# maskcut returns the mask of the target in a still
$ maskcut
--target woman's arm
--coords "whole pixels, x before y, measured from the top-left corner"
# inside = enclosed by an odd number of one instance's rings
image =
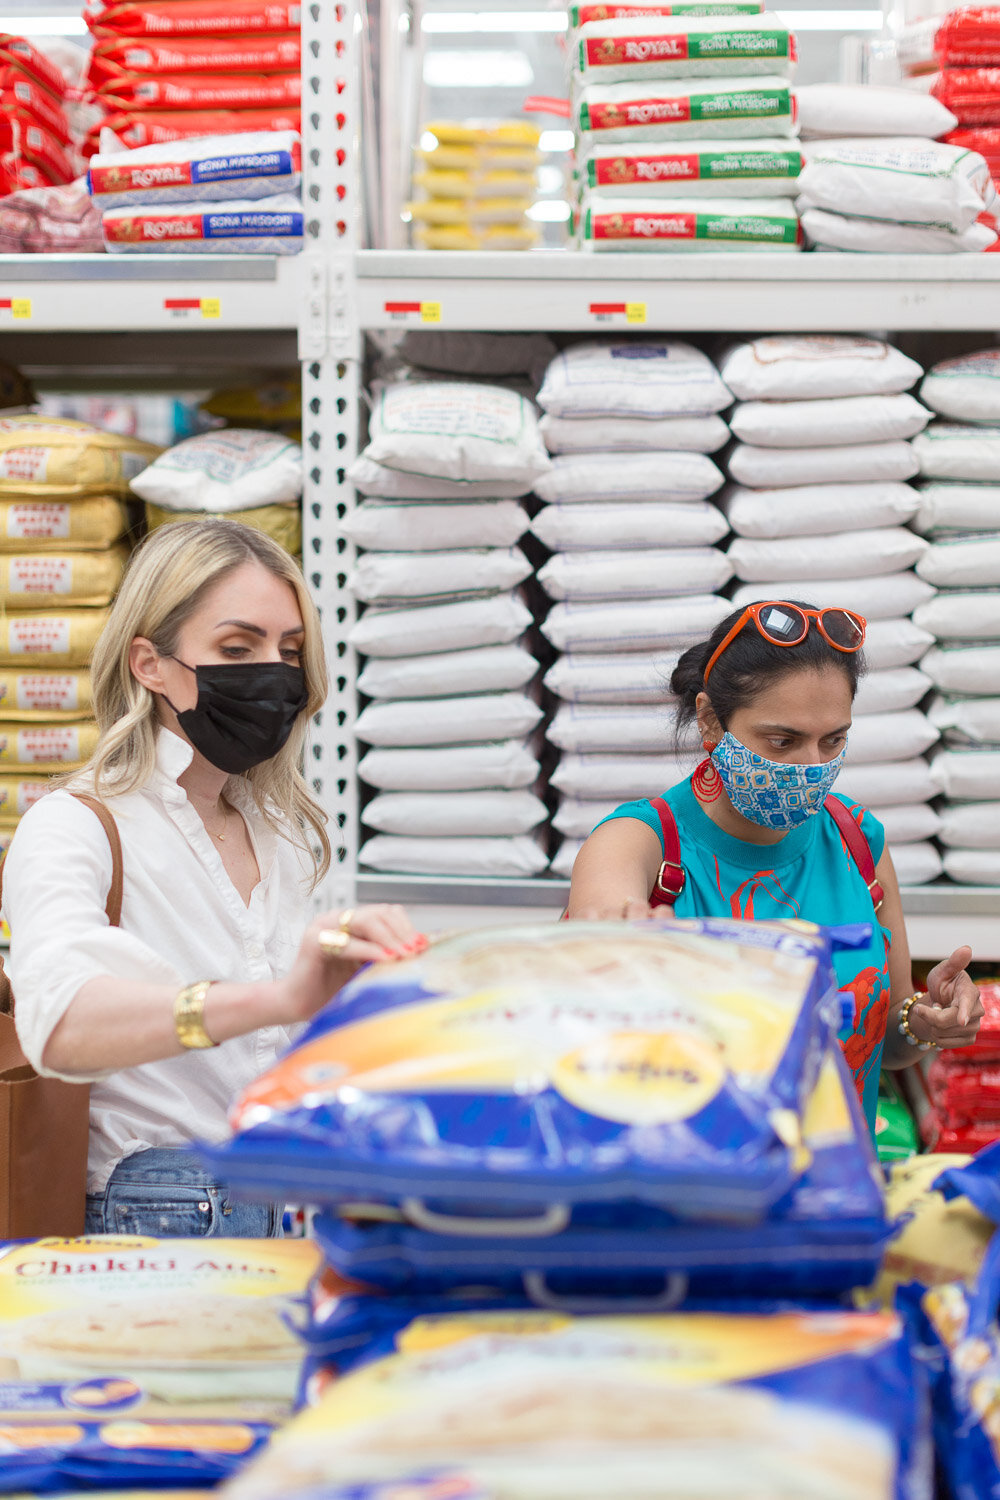
[[[958,1048],[971,1045],[977,1035],[983,1012],[978,990],[965,969],[971,958],[971,949],[964,945],[935,967],[928,977],[928,1000],[911,1007],[908,1018],[911,1030],[923,1041],[935,1041],[940,1048]],[[909,949],[898,884],[890,854],[886,850],[875,871],[885,894],[879,917],[892,933],[889,963],[891,999],[883,1057],[884,1066],[890,1070],[904,1068],[917,1062],[923,1054],[899,1033],[899,1020],[903,1004],[914,992]]]
[[[664,858],[659,837],[642,819],[623,817],[601,824],[586,840],[577,857],[573,869],[568,914],[571,919],[611,920],[652,916],[649,897]],[[663,916],[665,908],[658,908],[658,914]]]
[[[351,919],[351,940],[336,958],[325,955],[317,940],[322,930],[337,929],[341,914],[332,911],[314,921],[305,934],[292,970],[284,979],[246,984],[224,981],[212,984],[205,1001],[204,1026],[212,1040],[220,1043],[269,1025],[288,1025],[308,1019],[338,991],[364,963],[412,952],[419,940],[402,907],[376,906],[356,909]],[[173,1016],[176,987],[102,975],[83,984],[48,1039],[43,1056],[44,1069],[66,1077],[86,1077],[182,1055],[185,1050],[177,1039]],[[212,975],[190,975],[190,983]]]

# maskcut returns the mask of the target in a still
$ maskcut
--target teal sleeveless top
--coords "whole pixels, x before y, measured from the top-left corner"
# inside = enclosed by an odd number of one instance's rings
[[[871,924],[871,936],[865,948],[835,953],[834,964],[841,988],[854,993],[855,1023],[839,1037],[874,1138],[879,1075],[890,1001],[888,962],[891,933],[875,918],[872,899],[832,817],[823,811],[787,833],[779,843],[765,846],[751,844],[725,833],[706,814],[687,780],[662,794],[676,820],[686,881],[674,908],[678,917],[713,916],[752,920],[800,918],[819,924]],[[867,810],[841,797],[865,834],[876,866],[886,844],[883,826]],[[659,815],[647,799],[622,804],[606,819],[631,818],[647,823],[662,838]]]

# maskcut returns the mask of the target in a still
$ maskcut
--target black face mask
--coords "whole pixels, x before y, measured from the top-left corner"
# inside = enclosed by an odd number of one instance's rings
[[[302,668],[279,662],[199,665],[193,668],[176,657],[172,658],[197,676],[198,698],[195,708],[179,711],[166,699],[191,744],[211,765],[230,774],[240,774],[276,755],[285,745],[308,698]]]

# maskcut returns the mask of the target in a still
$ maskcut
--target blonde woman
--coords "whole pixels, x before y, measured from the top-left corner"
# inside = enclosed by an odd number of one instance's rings
[[[373,907],[308,920],[309,896],[331,859],[324,816],[298,770],[307,723],[325,700],[326,676],[318,617],[296,563],[267,536],[232,521],[207,520],[166,526],[149,537],[135,554],[93,657],[93,693],[100,738],[93,761],[65,784],[98,795],[115,817],[123,848],[124,896],[120,928],[110,927],[104,910],[112,875],[111,846],[96,815],[64,789],[53,790],[26,813],[12,843],[4,870],[4,912],[11,929],[10,969],[22,1048],[39,1073],[92,1084],[87,1231],[165,1235],[266,1235],[280,1233],[280,1208],[236,1203],[182,1148],[193,1138],[224,1139],[228,1103],[289,1043],[289,1027],[307,1019],[367,960],[401,953],[421,943],[401,908]]]

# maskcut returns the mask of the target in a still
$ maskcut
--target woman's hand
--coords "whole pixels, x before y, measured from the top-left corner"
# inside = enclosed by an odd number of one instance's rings
[[[931,970],[928,976],[928,1001],[912,1005],[908,1019],[910,1028],[920,1040],[932,1042],[942,1049],[969,1047],[976,1039],[984,1012],[977,987],[966,971],[966,966],[971,959],[971,948],[963,945]]]
[[[411,956],[427,947],[427,939],[415,930],[405,910],[396,905],[374,905],[343,911],[328,912],[315,919],[306,931],[293,967],[285,978],[277,982],[281,1008],[287,1025],[309,1019],[367,963]]]

